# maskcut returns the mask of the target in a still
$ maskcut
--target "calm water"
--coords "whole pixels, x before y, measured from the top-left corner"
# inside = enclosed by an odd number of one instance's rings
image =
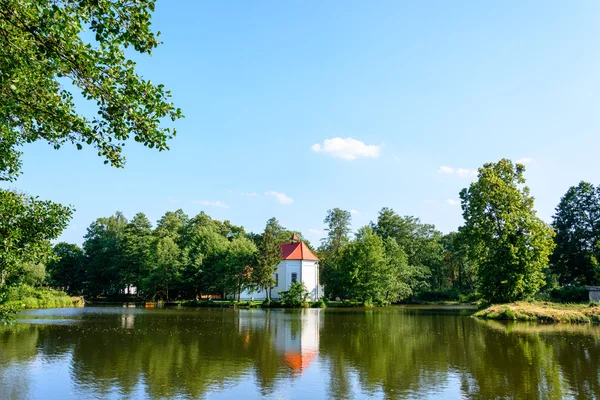
[[[600,326],[540,325],[524,323],[510,324],[476,320],[465,310],[440,310],[393,307],[373,310],[300,310],[296,311],[209,309],[187,310],[150,310],[130,308],[97,308],[24,311],[15,327],[0,328],[0,399],[189,398],[251,399],[256,398],[290,399],[401,398],[508,398],[525,399],[600,398]]]

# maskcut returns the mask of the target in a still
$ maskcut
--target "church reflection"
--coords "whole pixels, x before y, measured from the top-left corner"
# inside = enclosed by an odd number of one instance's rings
[[[270,339],[282,364],[290,368],[293,374],[300,374],[310,366],[318,357],[319,349],[320,331],[322,326],[323,314],[320,309],[306,309],[299,311],[271,310],[265,312],[261,310],[244,310],[239,312],[239,328],[240,336],[248,341],[252,331],[263,330],[269,333]]]

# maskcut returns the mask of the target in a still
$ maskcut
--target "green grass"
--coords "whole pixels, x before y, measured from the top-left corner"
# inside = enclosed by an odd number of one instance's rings
[[[591,303],[589,304],[568,304],[549,302],[532,301],[528,302],[523,301],[507,304],[493,305],[474,314],[475,317],[487,319],[549,322],[558,323],[562,322],[573,323],[600,323],[600,305]]]
[[[18,309],[56,308],[77,307],[83,306],[83,300],[79,297],[71,297],[64,292],[55,290],[45,287],[36,288],[28,285],[21,285],[10,289],[6,306]]]

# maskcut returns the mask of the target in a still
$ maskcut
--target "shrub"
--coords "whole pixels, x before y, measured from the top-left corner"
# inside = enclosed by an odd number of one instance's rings
[[[452,289],[435,291],[424,291],[419,293],[415,298],[419,301],[456,301],[460,300],[460,290],[452,288]]]
[[[309,294],[306,288],[302,282],[296,282],[292,283],[289,290],[280,292],[281,298],[285,307],[298,308],[302,307],[306,305]]]
[[[556,302],[567,303],[583,303],[589,301],[588,292],[587,288],[583,286],[564,286],[564,287],[552,290],[550,294],[551,299]]]

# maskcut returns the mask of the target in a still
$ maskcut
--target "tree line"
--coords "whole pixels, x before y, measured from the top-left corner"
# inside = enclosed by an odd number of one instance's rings
[[[525,185],[524,166],[505,159],[495,163],[488,163],[479,169],[478,179],[460,193],[465,223],[457,231],[446,234],[412,216],[402,216],[390,208],[382,207],[376,220],[352,233],[352,213],[339,208],[329,209],[324,220],[327,234],[316,249],[308,244],[320,258],[320,277],[327,298],[358,301],[364,304],[387,304],[425,296],[432,298],[476,293],[488,302],[508,302],[530,297],[542,290],[547,292],[561,286],[595,285],[600,283],[600,188],[584,182],[569,189],[558,205],[552,224],[546,224],[535,214],[533,198]],[[144,213],[138,213],[129,222],[122,213],[97,219],[88,228],[82,248],[74,244],[58,243],[53,248],[58,260],[48,263],[48,283],[74,293],[94,296],[118,293],[129,287],[136,287],[139,295],[147,298],[190,299],[223,292],[237,294],[246,289],[259,290],[274,287],[273,275],[281,258],[279,244],[287,242],[294,232],[302,239],[302,233],[283,228],[275,218],[268,220],[262,233],[252,233],[228,221],[215,220],[203,212],[192,218],[178,210],[164,214],[154,228]]]
[[[166,212],[159,220],[154,228],[145,213],[138,213],[129,221],[120,211],[109,217],[99,218],[88,227],[82,247],[64,242],[58,243],[54,246],[55,259],[47,265],[48,283],[72,294],[82,294],[95,297],[135,292],[137,296],[152,300],[195,299],[217,294],[239,295],[244,289],[259,290],[272,287],[275,283],[273,275],[280,260],[280,244],[288,240],[295,233],[301,237],[300,233],[287,230],[274,218],[267,221],[264,231],[259,234],[248,232],[241,226],[214,219],[202,212],[191,218],[181,210]]]

